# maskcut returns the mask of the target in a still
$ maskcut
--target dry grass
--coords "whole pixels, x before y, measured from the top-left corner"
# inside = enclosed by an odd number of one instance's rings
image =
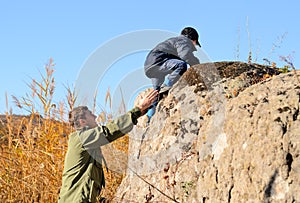
[[[55,105],[52,100],[55,90],[55,82],[53,74],[55,65],[51,58],[48,64],[45,65],[46,75],[41,74],[41,82],[32,78],[32,83],[27,86],[30,88],[31,93],[20,99],[13,97],[15,103],[17,107],[27,112],[29,116],[21,116],[13,115],[11,110],[7,110],[5,115],[0,116],[0,198],[1,202],[22,202],[26,203],[41,202],[57,202],[61,181],[65,154],[67,149],[68,134],[73,130],[64,120],[68,111],[73,108],[77,97],[72,89],[67,87],[67,102],[61,102]],[[105,173],[107,186],[103,191],[103,195],[107,197],[112,198],[124,175],[109,171]],[[128,137],[126,136],[112,144],[119,150],[124,150],[127,154],[128,141]]]
[[[13,134],[7,134],[1,138],[1,152],[0,179],[1,183],[0,198],[1,199],[7,202],[53,202],[57,201],[57,196],[60,185],[61,174],[63,167],[64,156],[67,146],[67,139],[64,135],[67,131],[66,125],[60,122],[56,122],[49,120],[43,120],[42,124],[33,124],[33,118],[31,117],[23,117],[18,118],[12,123],[14,127],[10,130]],[[11,146],[4,144],[6,143],[10,143],[5,140],[11,140]]]

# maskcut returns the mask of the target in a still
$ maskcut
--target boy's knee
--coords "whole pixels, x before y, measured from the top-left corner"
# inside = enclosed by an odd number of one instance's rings
[[[180,68],[179,74],[182,75],[183,75],[183,73],[187,71],[187,63],[185,62],[183,62],[179,64],[179,70]]]

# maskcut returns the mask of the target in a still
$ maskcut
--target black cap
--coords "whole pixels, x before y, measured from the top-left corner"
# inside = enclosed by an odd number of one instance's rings
[[[181,35],[183,35],[187,37],[192,40],[196,40],[196,43],[200,48],[201,46],[198,40],[199,40],[199,36],[197,31],[193,28],[191,27],[187,27],[185,28],[181,31]]]

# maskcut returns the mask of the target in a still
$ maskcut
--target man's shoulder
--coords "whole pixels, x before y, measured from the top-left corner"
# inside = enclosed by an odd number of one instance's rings
[[[79,137],[80,131],[75,131],[70,134],[69,135],[68,141],[69,145],[76,145],[76,143],[80,141]]]
[[[72,139],[74,139],[77,135],[78,137],[79,131],[73,131],[75,132],[71,132],[69,135],[69,140]]]

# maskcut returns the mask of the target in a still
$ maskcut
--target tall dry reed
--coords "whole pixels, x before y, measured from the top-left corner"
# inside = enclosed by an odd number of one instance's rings
[[[32,79],[29,85],[30,93],[21,98],[13,97],[14,102],[16,106],[27,113],[27,115],[13,115],[11,109],[6,105],[7,110],[5,114],[0,116],[0,202],[21,202],[25,203],[40,202],[57,202],[61,181],[65,154],[67,149],[68,134],[73,130],[66,121],[68,111],[73,108],[76,100],[75,90],[67,86],[67,91],[66,102],[62,101],[58,103],[53,103],[53,97],[55,93],[54,63],[51,58],[45,66],[45,74],[41,74],[41,80]],[[116,190],[122,179],[123,174],[118,174],[112,171],[106,172],[107,187],[103,190],[103,194],[112,198]],[[113,144],[119,149],[127,151],[128,139],[126,136]],[[103,112],[105,119],[111,118]],[[108,89],[108,95],[111,95]],[[103,120],[104,124],[107,120]]]

